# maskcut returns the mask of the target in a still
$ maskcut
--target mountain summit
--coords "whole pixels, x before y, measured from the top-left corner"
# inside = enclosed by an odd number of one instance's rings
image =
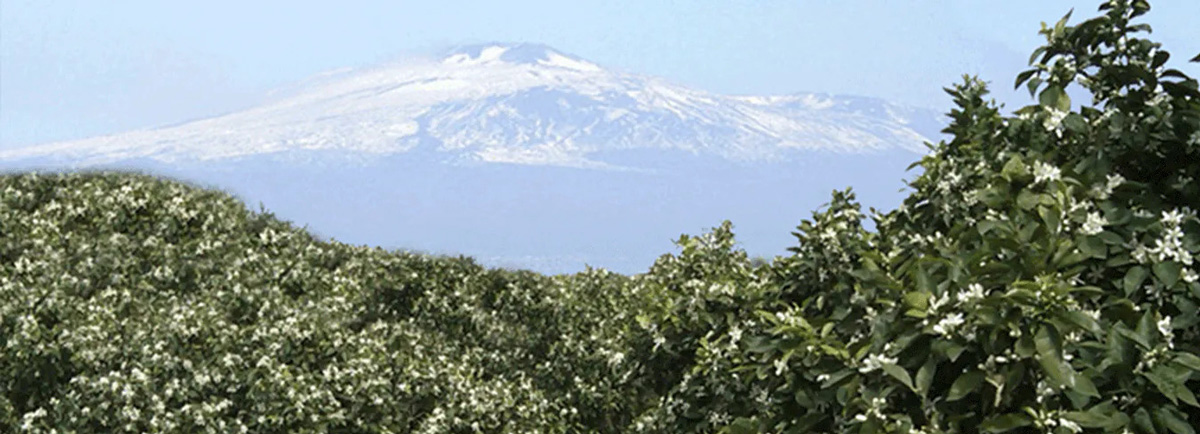
[[[599,66],[577,57],[565,54],[543,44],[527,43],[508,44],[504,43],[491,43],[460,46],[450,51],[442,58],[441,63],[449,65],[461,65],[497,62],[520,65],[555,67],[583,71],[602,71]]]
[[[84,166],[145,159],[157,161],[217,161],[257,157],[326,158],[331,154],[365,160],[417,151],[451,163],[508,163],[549,166],[617,168],[629,161],[620,154],[645,151],[680,152],[740,162],[801,160],[807,150],[859,153],[893,149],[923,150],[922,142],[937,134],[940,116],[932,111],[898,105],[875,99],[814,94],[774,96],[727,96],[679,86],[658,78],[613,71],[544,45],[491,43],[458,47],[435,59],[387,65],[328,75],[298,87],[284,97],[247,110],[177,125],[107,136],[0,151],[0,161],[50,161]]]

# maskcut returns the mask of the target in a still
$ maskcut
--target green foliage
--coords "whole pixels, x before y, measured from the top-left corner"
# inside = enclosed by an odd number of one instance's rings
[[[633,309],[620,290],[627,278],[598,269],[563,278],[485,269],[464,258],[439,258],[322,242],[268,215],[251,213],[229,196],[141,176],[110,174],[27,175],[0,177],[0,425],[28,431],[89,432],[438,432],[478,430],[492,432],[566,431],[620,422],[607,419],[629,405],[620,385],[630,368],[622,354]]]
[[[925,172],[910,185],[915,191],[897,211],[873,216],[879,232],[864,232],[852,194],[836,191],[829,208],[801,225],[795,255],[773,263],[778,294],[755,301],[759,317],[768,323],[767,334],[744,337],[745,346],[727,356],[735,365],[729,373],[748,373],[741,388],[768,392],[751,396],[771,404],[755,410],[723,401],[689,401],[731,421],[726,432],[1120,432],[1190,432],[1200,421],[1194,390],[1200,390],[1200,379],[1191,363],[1200,351],[1200,285],[1193,259],[1200,245],[1199,207],[1200,99],[1196,81],[1175,70],[1162,69],[1166,51],[1134,35],[1149,28],[1129,22],[1148,8],[1140,2],[1107,2],[1104,15],[1072,27],[1064,20],[1043,31],[1048,41],[1016,85],[1028,83],[1039,102],[1008,118],[984,98],[987,87],[972,77],[948,91],[957,104],[947,131],[955,137],[918,162]],[[1094,95],[1093,105],[1073,113],[1065,89],[1076,81]],[[708,428],[699,422],[676,431],[702,431]]]
[[[486,269],[465,258],[435,257],[323,242],[267,214],[252,213],[227,195],[148,177],[123,174],[5,175],[0,182],[0,427],[21,432],[642,432],[805,433],[1075,432],[1193,433],[1200,420],[1200,280],[1195,259],[1200,249],[1200,95],[1196,80],[1164,66],[1169,54],[1139,36],[1150,28],[1132,21],[1150,9],[1142,0],[1112,0],[1092,19],[1070,26],[1067,17],[1042,31],[1047,40],[1018,79],[1038,101],[1006,118],[974,77],[948,90],[957,107],[950,112],[949,141],[933,145],[907,200],[894,212],[870,211],[876,230],[868,231],[852,191],[835,191],[829,205],[798,226],[791,254],[766,263],[738,250],[728,221],[703,236],[679,238],[680,254],[662,256],[644,275],[623,276],[592,269],[568,277]],[[1065,89],[1080,84],[1094,99],[1076,110]]]

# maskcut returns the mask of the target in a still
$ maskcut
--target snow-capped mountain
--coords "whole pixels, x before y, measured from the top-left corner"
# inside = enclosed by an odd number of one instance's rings
[[[743,162],[787,160],[797,158],[797,151],[818,149],[842,152],[866,152],[894,148],[923,151],[922,142],[937,132],[938,113],[900,106],[873,99],[811,94],[776,96],[726,96],[680,86],[656,78],[614,71],[539,44],[486,44],[461,47],[436,58],[325,74],[249,110],[176,125],[93,138],[0,151],[0,160],[46,159],[88,166],[141,158],[166,162],[223,160],[268,155],[286,155],[316,151],[349,154],[367,159],[424,149],[451,160],[577,167],[612,167],[601,155],[630,150],[674,150]]]
[[[0,151],[0,170],[99,168],[135,169],[226,190],[320,235],[351,243],[475,256],[488,265],[528,268],[546,272],[572,272],[588,264],[627,273],[641,272],[682,233],[696,234],[729,218],[735,224],[740,242],[750,254],[773,256],[791,245],[790,230],[829,198],[830,190],[853,186],[865,205],[888,207],[898,204],[906,168],[943,127],[942,115],[930,110],[896,105],[878,99],[809,93],[771,96],[728,96],[675,85],[666,80],[607,69],[594,63],[537,44],[486,44],[458,48],[428,59],[326,73],[273,94],[267,102],[247,110],[171,126]]]

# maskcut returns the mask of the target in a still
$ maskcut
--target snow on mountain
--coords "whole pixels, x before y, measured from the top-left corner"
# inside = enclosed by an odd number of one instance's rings
[[[514,45],[492,44],[466,46],[458,48],[445,56],[442,60],[442,64],[462,65],[466,64],[501,63],[531,65],[538,65],[591,72],[601,72],[602,68],[594,64],[556,51],[544,45],[523,43]]]
[[[938,133],[940,115],[928,110],[905,107],[875,99],[814,94],[775,96],[726,96],[680,86],[656,78],[614,71],[540,44],[483,44],[456,48],[440,57],[348,71],[335,71],[315,78],[266,103],[247,110],[176,125],[72,141],[0,150],[0,161],[47,160],[86,166],[141,159],[163,162],[211,162],[262,156],[289,157],[334,153],[368,159],[423,150],[449,161],[603,168],[617,167],[597,155],[630,150],[680,151],[739,162],[786,161],[803,157],[796,151],[821,150],[855,153],[892,149],[923,150],[922,143]]]

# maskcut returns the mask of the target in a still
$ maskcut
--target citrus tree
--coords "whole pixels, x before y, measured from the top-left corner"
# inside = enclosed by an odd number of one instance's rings
[[[1016,78],[1038,101],[1006,117],[987,97],[986,84],[970,77],[947,91],[956,103],[946,141],[917,163],[924,171],[910,186],[914,191],[896,211],[872,214],[877,231],[864,231],[860,209],[850,192],[835,192],[829,207],[798,227],[798,246],[771,265],[773,287],[731,318],[709,308],[718,326],[707,329],[683,321],[691,336],[707,336],[696,346],[699,359],[689,373],[707,379],[677,384],[661,411],[662,431],[924,433],[951,432],[1115,432],[1191,434],[1200,423],[1200,316],[1200,285],[1195,257],[1200,246],[1200,182],[1200,96],[1196,81],[1179,70],[1164,68],[1170,54],[1142,35],[1151,29],[1134,21],[1149,10],[1147,2],[1113,0],[1100,6],[1101,16],[1068,26],[1069,15],[1041,32],[1048,42],[1033,53],[1030,70]],[[1078,85],[1093,101],[1073,104],[1065,90]],[[763,333],[726,332],[734,327]],[[708,262],[722,264],[725,253]],[[672,316],[657,323],[678,323]],[[711,366],[729,366],[714,374]]]

